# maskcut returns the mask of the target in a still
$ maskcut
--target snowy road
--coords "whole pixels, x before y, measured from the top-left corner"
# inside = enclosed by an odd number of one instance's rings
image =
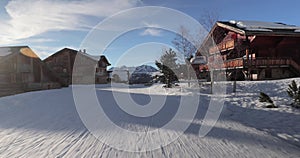
[[[168,145],[152,151],[144,152],[129,152],[117,150],[98,141],[94,136],[90,134],[81,121],[74,104],[71,88],[64,88],[62,89],[33,92],[12,96],[0,98],[0,158],[13,157],[71,157],[136,157],[237,157],[300,157],[300,145],[279,138],[268,132],[254,128],[257,118],[253,119],[254,122],[241,121],[243,115],[248,118],[250,113],[244,110],[240,110],[238,115],[233,112],[237,108],[232,107],[229,111],[223,113],[216,125],[206,137],[202,138],[198,137],[198,131],[200,127],[202,118],[206,111],[205,106],[198,109],[195,121],[191,124],[186,132],[176,140]],[[128,115],[126,115],[111,102],[110,105],[103,104],[104,108],[108,108],[111,113],[111,119],[118,125],[129,130],[138,131],[147,131],[159,128],[163,122],[171,119],[174,106],[167,105],[161,112],[166,120],[157,120],[153,117],[141,119]],[[107,88],[99,88],[97,91],[98,96],[105,96],[108,100],[112,94]],[[172,134],[175,131],[163,129],[159,131],[164,137]],[[138,102],[138,100],[149,100],[149,96],[142,94],[135,94]],[[129,136],[126,143],[130,148],[139,149],[132,141]],[[174,96],[169,98],[170,104],[178,99],[178,97]],[[299,125],[299,114],[294,116]],[[210,100],[208,97],[203,100]],[[140,87],[137,91],[142,91]]]

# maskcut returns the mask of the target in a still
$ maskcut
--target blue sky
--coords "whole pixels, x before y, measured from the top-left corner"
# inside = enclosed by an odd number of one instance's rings
[[[62,0],[0,0],[0,16],[1,20],[0,27],[0,46],[23,45],[29,45],[42,59],[65,47],[79,49],[82,42],[92,28],[93,28],[104,19],[123,10],[136,7],[149,6],[162,6],[178,10],[198,20],[205,14],[205,11],[213,11],[219,15],[219,20],[250,20],[276,22],[281,22],[300,26],[299,9],[300,1],[296,0],[253,0],[249,1],[237,0],[160,0],[87,0],[83,1],[79,0],[74,1]],[[176,34],[156,29],[149,29],[145,28],[131,31],[124,34],[111,43],[110,47],[104,53],[113,65],[126,65],[131,66],[149,62],[158,58],[164,48],[171,47],[171,42]],[[126,53],[131,54],[130,58],[119,60]],[[87,52],[94,55],[99,55],[100,51]]]

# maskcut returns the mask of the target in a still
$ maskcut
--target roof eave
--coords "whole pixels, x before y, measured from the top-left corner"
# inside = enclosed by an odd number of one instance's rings
[[[230,26],[222,23],[223,22],[216,22],[216,25],[223,28],[227,29],[231,31],[233,31],[240,34],[245,35],[245,31],[241,29],[239,29],[235,27]]]

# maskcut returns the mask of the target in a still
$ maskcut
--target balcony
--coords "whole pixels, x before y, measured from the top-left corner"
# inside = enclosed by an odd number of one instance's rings
[[[229,50],[234,49],[235,45],[235,41],[233,40],[226,40],[228,41],[224,41],[220,43],[215,46],[210,48],[209,51],[210,54],[216,53],[220,51],[221,52]]]
[[[245,68],[252,67],[287,67],[291,66],[295,68],[296,70],[300,72],[300,68],[299,64],[295,62],[292,58],[255,58],[257,59],[248,60],[248,61],[244,59],[243,63]]]
[[[224,61],[223,68],[234,68],[243,67],[245,62],[243,58],[238,58],[236,59]]]
[[[257,58],[250,60],[250,58],[247,62],[247,59],[243,58],[237,58],[235,59],[223,61],[225,62],[221,65],[217,65],[211,64],[209,68],[208,65],[200,65],[199,68],[200,71],[205,71],[209,69],[207,68],[213,69],[217,69],[222,68],[226,69],[241,68],[255,68],[274,67],[292,67],[300,73],[300,65],[291,58]]]

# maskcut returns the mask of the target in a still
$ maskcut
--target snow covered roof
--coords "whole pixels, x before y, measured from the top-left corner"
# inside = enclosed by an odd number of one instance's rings
[[[31,57],[38,58],[38,56],[27,46],[10,46],[8,47],[0,47],[0,57],[4,57],[9,55],[11,54],[15,54],[22,53],[24,55]]]
[[[12,53],[11,49],[8,47],[0,47],[0,55],[1,57],[6,56]]]
[[[104,62],[108,64],[107,66],[111,65],[107,59],[104,55],[100,55],[102,56],[93,56],[98,58],[96,59],[100,59],[98,60]]]
[[[244,31],[246,34],[249,33],[253,32],[258,33],[269,33],[288,34],[296,34],[300,33],[300,28],[299,26],[284,24],[285,23],[271,22],[253,21],[239,21],[231,20],[229,21],[220,21],[217,23],[228,25],[226,26],[232,27],[236,29]]]
[[[27,46],[10,46],[6,47],[0,47],[0,57],[2,57],[6,56],[10,54],[16,53],[20,53],[20,50],[23,48],[30,48]]]
[[[100,56],[91,55],[86,53],[80,53],[83,55],[96,61],[98,61],[100,58]]]
[[[294,25],[289,25],[282,23],[265,22],[257,21],[237,21],[236,23],[232,23],[234,21],[230,21],[232,24],[236,24],[238,26],[236,27],[247,29],[299,29],[300,27],[298,27]]]

